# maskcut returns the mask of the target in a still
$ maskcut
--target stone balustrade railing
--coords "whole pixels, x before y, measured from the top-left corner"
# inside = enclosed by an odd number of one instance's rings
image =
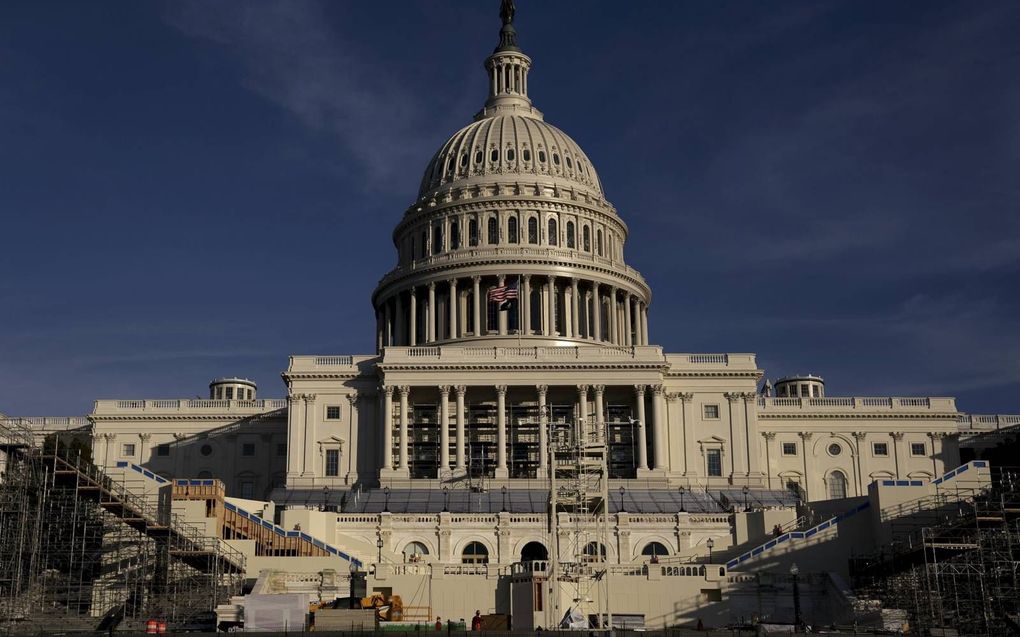
[[[980,432],[997,430],[1020,425],[1020,415],[960,415],[957,420],[959,431],[975,431]]]
[[[87,417],[83,416],[76,416],[74,417],[19,417],[22,422],[33,429],[68,429],[88,426],[90,423]]]
[[[661,363],[663,359],[661,348],[657,346],[633,346],[588,345],[584,346],[521,346],[517,347],[489,346],[420,346],[416,347],[390,346],[385,349],[383,363],[439,361],[455,363],[467,363],[487,361],[515,361],[519,360],[561,362],[579,361],[584,362],[598,362],[622,360],[647,360]]]
[[[172,413],[202,413],[206,414],[233,413],[251,414],[279,410],[287,407],[287,401],[282,399],[231,400],[198,399],[159,399],[155,400],[96,400],[93,415],[102,415],[139,412],[167,414]]]
[[[517,527],[544,527],[547,523],[544,514],[522,513],[440,513],[418,514],[368,513],[341,513],[336,516],[339,528],[356,529],[376,529],[381,526],[392,528],[406,527],[419,529],[426,525],[431,527],[444,525],[467,527],[483,526],[488,527],[505,523]],[[730,528],[729,514],[637,514],[624,512],[610,515],[610,523],[619,526],[632,526],[672,524],[683,526],[705,526]],[[591,523],[590,517],[561,513],[561,522],[566,525],[587,524]]]
[[[761,397],[758,401],[759,408],[764,412],[775,411],[808,410],[823,410],[827,409],[840,410],[849,409],[871,411],[926,411],[950,413],[956,413],[955,399],[944,397],[843,397],[803,398]]]

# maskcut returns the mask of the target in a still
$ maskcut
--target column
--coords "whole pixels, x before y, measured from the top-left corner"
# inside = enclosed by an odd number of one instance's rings
[[[645,398],[646,386],[642,385],[635,385],[635,396],[637,420],[637,444],[638,448],[637,467],[640,470],[648,470],[647,447],[646,420],[645,411]]]
[[[591,428],[588,419],[588,407],[587,400],[589,385],[578,385],[578,419],[580,424],[578,430],[585,439]]]
[[[405,326],[403,316],[403,304],[401,292],[397,292],[395,296],[395,341],[397,345],[406,345],[407,341],[405,339]]]
[[[539,429],[539,457],[538,478],[544,477],[548,470],[548,432],[549,420],[547,410],[547,397],[548,385],[537,385],[538,397],[538,406],[540,418]]]
[[[383,386],[384,395],[383,418],[383,442],[381,446],[383,455],[382,460],[382,465],[384,469],[389,470],[393,469],[392,462],[392,439],[393,419],[392,415],[393,409],[393,398],[394,386]]]
[[[417,307],[416,288],[412,286],[409,291],[410,295],[409,337],[409,344],[412,348],[417,345],[417,323],[416,319],[417,315]]]
[[[661,385],[656,385],[652,387],[653,393],[653,448],[654,470],[664,470],[666,463],[665,457],[666,445],[665,399],[664,392],[664,387]]]
[[[458,338],[457,327],[457,279],[449,279],[449,338],[454,339]]]
[[[587,339],[594,339],[594,334],[593,334],[591,313],[592,303],[592,295],[591,290],[586,290],[584,293],[585,319],[585,327],[584,329]]]
[[[506,457],[506,449],[507,445],[506,434],[506,399],[507,385],[496,386],[497,396],[497,466],[495,474],[495,478],[504,478],[508,477]]]
[[[933,476],[937,477],[945,473],[945,462],[943,458],[943,442],[947,435],[945,432],[932,432],[927,434],[931,440],[930,450],[933,469]]]
[[[759,443],[757,413],[759,395],[755,392],[744,392],[742,396],[743,400],[744,422],[745,427],[744,436],[746,447],[746,463],[748,475],[760,477],[764,474],[760,466],[761,456],[758,445]]]
[[[681,401],[683,440],[682,438],[683,451],[684,473],[685,476],[697,474],[692,468],[693,464],[690,456],[693,446],[693,441],[689,440],[688,435],[688,425],[691,421],[690,409],[693,400],[694,394],[690,392],[682,392],[677,395]]]
[[[595,426],[596,434],[599,440],[604,440],[605,434],[604,398],[605,385],[594,385],[593,389],[595,393]]]
[[[803,466],[804,476],[803,480],[804,496],[805,502],[814,499],[824,499],[824,488],[820,498],[812,498],[813,491],[810,487],[810,481],[814,473],[814,455],[810,443],[813,433],[809,432],[800,432],[799,435],[801,439],[801,450],[803,458]]]
[[[456,393],[456,467],[458,471],[462,471],[466,468],[465,448],[466,450],[465,431],[465,402],[466,386],[459,385],[455,387]]]
[[[549,275],[547,285],[547,301],[546,308],[547,312],[546,319],[546,335],[551,336],[555,334],[555,325],[554,321],[555,315],[555,276]]]
[[[526,274],[523,277],[523,309],[522,326],[523,334],[531,334],[531,296],[530,275]]]
[[[610,341],[615,344],[621,344],[621,340],[619,337],[619,326],[616,295],[617,295],[617,291],[615,287],[610,287],[610,306],[609,310],[610,320]]]
[[[550,292],[550,287],[548,282],[542,287],[541,296],[541,304],[542,302],[541,313],[542,327],[541,332],[543,336],[551,336],[550,319],[549,320],[550,314],[549,308],[551,303]]]
[[[381,352],[384,345],[384,330],[383,315],[381,311],[377,310],[376,313],[376,339],[377,353]]]
[[[440,409],[440,477],[450,469],[449,446],[449,415],[448,410],[450,386],[439,386],[440,398],[439,411]]]
[[[499,330],[499,334],[504,337],[508,332],[508,312],[497,309],[497,322]],[[505,277],[501,275],[498,278],[498,286],[503,287],[505,284]]]
[[[731,459],[731,471],[730,476],[734,484],[737,484],[736,476],[746,477],[747,473],[746,458],[746,441],[744,437],[745,426],[744,421],[744,413],[741,402],[742,394],[738,393],[723,393],[728,402],[729,436],[729,447],[728,454]]]
[[[314,436],[315,404],[316,394],[305,394],[303,397],[305,402],[304,419],[304,455],[302,465],[302,475],[310,476],[313,475],[314,463],[314,455],[317,445],[314,444]]]
[[[400,387],[399,444],[399,464],[398,469],[406,473],[409,471],[408,460],[408,408],[410,389],[409,385]]]
[[[384,328],[384,345],[389,346],[393,345],[392,313],[390,306],[390,301],[387,299],[384,306],[384,313],[385,317]]]
[[[868,460],[866,432],[854,432],[852,434],[856,444],[856,453],[858,461],[858,473],[859,489],[858,494],[867,494],[867,486],[870,482],[869,476],[870,468],[868,465]]]
[[[631,300],[630,295],[627,295],[623,300],[623,344],[629,348],[633,343],[633,338],[632,333],[630,330],[630,310],[631,306],[630,302]]]
[[[427,341],[431,343],[436,340],[436,299],[435,290],[436,286],[435,282],[429,282],[428,287],[427,326]]]
[[[571,278],[571,307],[572,313],[571,317],[572,331],[574,337],[579,339],[581,335],[579,319],[579,307],[578,282],[576,278]]]
[[[594,335],[595,341],[602,342],[601,317],[601,306],[599,289],[601,284],[594,282],[593,285],[593,313]]]
[[[642,345],[648,345],[649,341],[648,340],[648,324],[647,305],[642,302],[641,307],[642,336]]]
[[[641,331],[640,308],[640,301],[635,297],[633,300],[633,310],[634,332],[634,345],[643,345],[643,340]]]
[[[563,335],[567,338],[573,338],[577,335],[573,331],[572,297],[570,288],[565,285],[562,289],[563,315],[562,319],[563,327]]]
[[[896,476],[897,479],[901,479],[906,476],[901,476],[901,444],[904,436],[903,432],[893,432],[889,434],[893,440],[893,453],[895,466]]]
[[[761,432],[765,440],[766,464],[765,470],[767,479],[767,489],[773,489],[772,472],[773,474],[771,459],[776,456],[777,451],[775,447],[776,432]]]
[[[357,473],[358,467],[354,464],[359,446],[358,442],[358,438],[360,431],[360,411],[358,403],[359,397],[359,392],[352,392],[346,396],[350,406],[350,415],[348,421],[348,436],[346,456],[346,461],[347,469],[345,478],[348,484],[353,484],[357,479]]]
[[[139,460],[138,464],[149,462],[149,441],[153,435],[147,432],[139,433],[140,442],[139,447],[139,452],[138,456]],[[236,457],[236,453],[232,453],[231,456],[232,460]],[[230,476],[231,481],[234,476]],[[236,447],[233,448],[236,452]]]
[[[480,295],[480,276],[472,276],[473,288],[473,332],[476,337],[481,335],[481,318]]]

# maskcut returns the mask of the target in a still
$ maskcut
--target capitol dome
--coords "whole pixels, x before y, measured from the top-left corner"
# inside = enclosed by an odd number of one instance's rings
[[[543,121],[540,115],[503,114],[498,111],[480,114],[479,119],[458,131],[442,146],[429,163],[422,180],[419,197],[424,199],[439,189],[478,182],[504,179],[510,181],[557,178],[588,190],[593,194],[601,198],[603,194],[598,176],[589,159],[574,140],[557,128]]]
[[[452,135],[428,162],[416,200],[409,206],[392,232],[398,263],[378,284],[372,298],[377,322],[376,349],[455,343],[495,345],[592,345],[625,347],[648,344],[647,310],[652,294],[644,278],[624,258],[628,227],[604,194],[600,180],[589,158],[569,136],[547,122],[528,96],[528,73],[533,61],[519,49],[511,12],[500,12],[504,21],[498,46],[484,62],[489,87],[486,101],[472,122]]]

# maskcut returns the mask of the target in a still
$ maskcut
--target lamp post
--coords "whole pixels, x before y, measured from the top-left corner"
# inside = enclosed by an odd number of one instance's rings
[[[745,485],[742,490],[743,495],[744,499],[744,511],[746,512],[750,511],[750,506],[749,508],[748,502],[749,488]]]
[[[799,591],[799,580],[798,582],[799,569],[795,563],[793,563],[790,568],[790,573],[792,580],[794,611],[794,623],[795,629],[799,628],[801,624],[801,615]]]
[[[378,550],[378,555],[377,564],[381,564],[382,560],[381,556],[381,552],[384,544],[383,540],[380,535],[377,539],[376,545]]]
[[[501,511],[505,513],[507,509],[506,504],[507,487],[504,484],[501,488],[502,498],[502,506]]]
[[[620,485],[619,489],[620,497],[620,501],[619,512],[625,512],[624,497],[625,499],[625,487]]]
[[[443,511],[448,513],[449,509],[448,500],[449,487],[444,485],[443,490],[444,502],[444,506]]]
[[[390,490],[389,486],[384,486],[383,489],[385,499],[384,506],[384,512],[389,512],[389,504]]]
[[[684,505],[684,496],[687,489],[683,486],[679,486],[680,503],[680,507],[679,512],[686,512]]]
[[[323,498],[321,511],[328,511],[328,501],[330,490],[328,486],[323,486]]]
[[[356,608],[360,608],[360,604],[357,602],[358,598],[356,584],[358,580],[358,568],[355,562],[353,560],[349,562],[350,584],[349,586],[350,590],[350,608],[354,609]]]
[[[713,538],[709,537],[706,543],[709,553],[709,564],[713,563],[712,562],[712,552],[715,543]]]

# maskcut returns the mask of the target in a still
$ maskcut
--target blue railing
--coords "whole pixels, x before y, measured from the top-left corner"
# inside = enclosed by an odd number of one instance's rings
[[[730,569],[744,562],[760,555],[782,544],[796,540],[803,540],[808,539],[825,530],[830,528],[843,521],[870,507],[870,502],[864,502],[850,510],[833,517],[809,529],[802,531],[793,531],[785,533],[727,562],[726,567]]]
[[[931,484],[938,485],[947,482],[959,476],[971,468],[990,468],[988,461],[980,460],[975,460],[956,468],[933,480]]]
[[[147,478],[153,480],[159,484],[167,484],[171,481],[145,468],[130,462],[124,461],[116,461],[116,468],[127,468],[142,475]]]
[[[239,507],[229,502],[225,502],[225,508],[271,531],[281,537],[290,538],[295,537],[350,563],[359,568],[363,568],[363,563],[352,556],[303,532],[295,530],[289,531]],[[206,486],[204,483],[213,481],[197,480],[192,481],[184,480],[177,480],[178,485],[185,486]]]

